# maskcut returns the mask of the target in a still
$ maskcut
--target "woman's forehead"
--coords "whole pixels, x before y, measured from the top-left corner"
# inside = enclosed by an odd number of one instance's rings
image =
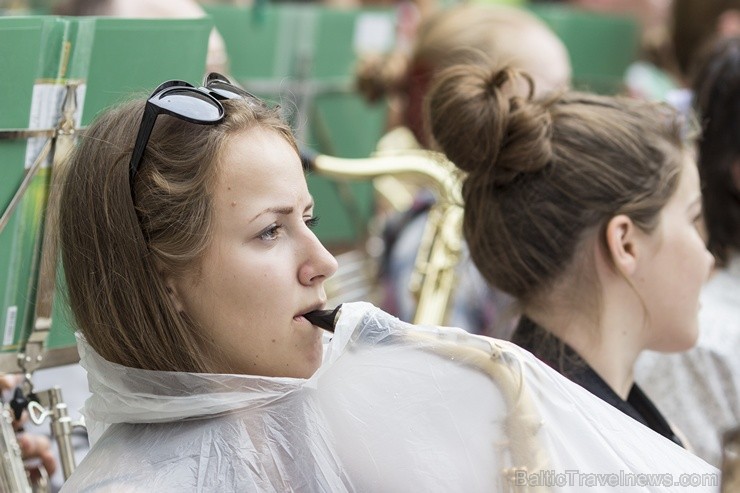
[[[276,202],[296,204],[310,199],[302,166],[297,153],[290,143],[279,133],[268,129],[255,128],[235,135],[228,140],[223,155],[219,172],[219,178],[214,194],[224,200],[247,200],[251,203],[250,208],[263,206],[267,203]]]

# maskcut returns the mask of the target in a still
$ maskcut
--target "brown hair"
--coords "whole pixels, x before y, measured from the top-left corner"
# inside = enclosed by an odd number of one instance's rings
[[[679,70],[684,78],[688,78],[696,56],[715,35],[718,29],[718,23],[723,13],[735,9],[740,9],[740,0],[673,0],[673,15],[672,40]]]
[[[377,58],[364,59],[357,76],[357,83],[360,90],[371,102],[393,91],[401,92],[405,99],[405,105],[402,123],[410,128],[420,143],[426,144],[429,138],[423,133],[422,102],[433,76],[442,70],[459,63],[457,53],[462,49],[479,50],[495,57],[500,66],[509,65],[530,72],[539,83],[539,90],[543,92],[568,85],[570,77],[570,63],[565,46],[546,24],[527,10],[501,5],[464,4],[438,11],[423,21],[418,30],[411,56],[395,52],[386,59]]]
[[[699,64],[693,85],[695,94],[695,105],[701,119],[703,130],[699,143],[699,168],[703,189],[702,193],[705,219],[708,236],[708,248],[721,264],[727,263],[731,248],[740,251],[740,190],[732,174],[732,166],[740,166],[740,37],[731,37],[716,42],[704,56]]]
[[[491,65],[479,57],[478,62],[450,68],[441,74],[430,92],[428,109],[433,137],[451,161],[468,174],[463,187],[465,205],[464,232],[472,258],[488,282],[518,298],[524,308],[540,300],[573,263],[580,243],[598,231],[605,246],[603,231],[611,217],[625,213],[642,229],[649,232],[657,226],[659,213],[676,189],[684,145],[682,120],[677,113],[665,107],[640,101],[573,92],[562,94],[537,103],[532,100],[532,82],[527,76],[513,69],[491,70]],[[530,90],[525,96],[517,95],[523,86]]]
[[[224,121],[216,125],[196,125],[164,114],[158,117],[135,181],[135,210],[129,185],[128,165],[144,106],[144,100],[137,100],[105,112],[86,131],[61,173],[57,230],[70,306],[77,325],[90,345],[108,361],[131,367],[156,370],[209,372],[215,365],[203,355],[211,352],[205,335],[194,323],[177,310],[168,293],[163,277],[164,273],[175,275],[196,266],[210,240],[212,225],[211,193],[216,180],[222,151],[232,136],[255,127],[275,130],[295,148],[291,132],[273,110],[241,100],[222,101],[226,114]]]

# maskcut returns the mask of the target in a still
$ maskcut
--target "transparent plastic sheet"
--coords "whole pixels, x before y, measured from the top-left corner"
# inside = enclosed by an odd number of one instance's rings
[[[365,303],[345,304],[333,338],[327,345],[322,367],[308,380],[237,375],[202,375],[135,370],[106,362],[80,340],[81,351],[93,394],[85,408],[96,444],[65,487],[65,491],[355,491],[367,492],[438,491],[718,491],[719,480],[717,470],[558,375],[525,351],[509,343],[475,336],[458,329],[410,326]]]

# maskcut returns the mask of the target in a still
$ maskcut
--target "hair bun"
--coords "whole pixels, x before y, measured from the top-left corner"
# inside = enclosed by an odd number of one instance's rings
[[[470,179],[482,185],[504,186],[521,174],[539,171],[551,161],[552,153],[551,139],[552,127],[548,105],[532,101],[534,89],[532,79],[526,74],[510,68],[492,71],[478,63],[453,66],[441,72],[430,91],[427,109],[432,135],[440,148],[457,167],[469,173]]]
[[[355,88],[368,102],[373,103],[384,97],[401,92],[405,83],[409,62],[407,55],[395,52],[388,55],[368,54],[360,58],[355,68]]]

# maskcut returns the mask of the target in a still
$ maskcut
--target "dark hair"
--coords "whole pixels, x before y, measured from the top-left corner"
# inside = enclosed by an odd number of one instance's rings
[[[699,170],[703,188],[703,204],[708,236],[708,248],[720,264],[727,263],[730,249],[740,249],[740,191],[732,173],[732,166],[740,166],[740,36],[717,41],[705,55],[699,64],[694,81],[695,105],[701,120],[703,131],[699,143]]]
[[[209,372],[215,363],[206,358],[210,343],[194,322],[177,310],[168,292],[162,273],[176,274],[195,267],[210,242],[212,223],[212,192],[219,170],[221,154],[232,136],[254,128],[270,129],[282,136],[295,148],[295,142],[288,126],[278,118],[276,111],[238,99],[223,101],[225,120],[217,125],[197,125],[164,114],[158,117],[135,181],[136,209],[133,204],[129,183],[128,166],[146,100],[133,101],[104,112],[87,130],[61,172],[56,226],[70,304],[77,325],[90,345],[106,360],[131,367],[156,370]]]
[[[692,64],[695,60],[696,55],[716,33],[721,15],[729,10],[740,9],[740,0],[673,0],[673,15],[672,40],[676,56],[677,64],[682,76],[686,78],[690,74]]]
[[[611,218],[618,214],[627,214],[641,229],[650,232],[658,225],[659,213],[676,189],[685,147],[682,121],[678,113],[666,107],[635,100],[572,92],[562,94],[537,102],[532,99],[532,83],[528,76],[513,69],[493,70],[486,60],[452,67],[441,73],[431,90],[427,108],[432,133],[438,145],[451,161],[468,174],[462,187],[465,206],[463,229],[472,258],[488,282],[519,299],[524,308],[551,287],[574,261],[580,242],[593,233],[601,232]]]

